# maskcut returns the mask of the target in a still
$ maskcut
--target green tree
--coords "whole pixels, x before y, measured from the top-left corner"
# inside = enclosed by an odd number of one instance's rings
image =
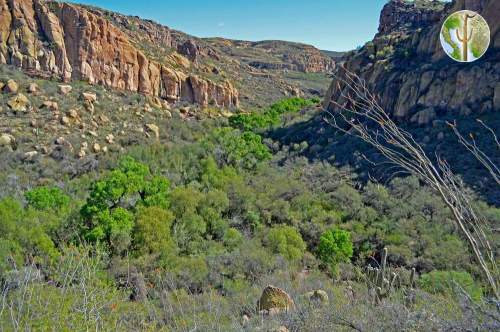
[[[169,180],[165,178],[152,176],[147,166],[134,160],[129,156],[120,161],[118,168],[114,170],[102,179],[94,183],[91,188],[90,196],[81,210],[81,214],[86,222],[82,231],[85,238],[91,241],[104,241],[110,244],[119,252],[123,251],[131,241],[131,233],[134,226],[134,217],[133,210],[137,204],[144,206],[155,206],[168,207]]]
[[[273,228],[269,231],[267,238],[268,244],[274,253],[280,254],[284,257],[289,260],[296,260],[302,258],[303,255],[306,249],[306,245],[301,236],[299,232],[293,227],[284,225],[280,225]]]
[[[338,264],[344,262],[349,262],[353,254],[353,246],[350,233],[344,230],[334,228],[327,231],[321,236],[317,251],[319,259],[326,265],[333,270],[335,270]]]
[[[34,208],[38,210],[60,210],[65,207],[69,204],[70,200],[69,196],[64,194],[61,189],[54,187],[49,187],[43,186],[31,190],[25,193],[25,197],[27,201],[29,206]]]
[[[171,228],[174,218],[175,218],[172,212],[159,207],[145,207],[139,209],[136,218],[134,233],[134,242],[136,250],[139,255],[152,255],[167,256],[174,248],[171,232]]]

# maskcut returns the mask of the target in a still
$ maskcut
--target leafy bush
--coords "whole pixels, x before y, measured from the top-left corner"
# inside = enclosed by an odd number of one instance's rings
[[[229,119],[231,126],[247,131],[252,131],[258,129],[264,129],[279,124],[281,115],[287,113],[295,113],[306,107],[319,103],[319,99],[315,98],[311,99],[306,99],[298,97],[292,97],[294,98],[284,99],[272,105],[268,108],[258,113],[257,112],[248,114],[240,114],[233,116]]]
[[[305,253],[306,245],[301,236],[299,232],[293,227],[289,226],[282,225],[274,227],[270,230],[267,236],[267,241],[269,246],[273,252],[281,255],[289,260],[296,260],[302,258],[303,254]]]
[[[471,275],[467,272],[451,271],[434,271],[422,275],[418,281],[419,286],[423,289],[431,293],[447,295],[456,291],[456,286],[460,287],[470,295],[472,299],[477,300],[481,299],[482,295],[482,288],[476,284]]]
[[[338,263],[345,262],[349,262],[353,254],[353,246],[350,233],[344,230],[334,228],[327,231],[321,236],[318,248],[318,257],[323,263],[333,269],[335,269]]]
[[[169,181],[165,178],[152,176],[148,167],[127,156],[120,161],[118,168],[92,185],[89,198],[81,210],[81,214],[86,222],[83,226],[82,233],[87,240],[94,241],[105,241],[120,252],[125,249],[131,241],[131,234],[134,224],[133,209],[135,205],[129,202],[137,202],[145,206],[155,205],[164,207],[168,206],[167,198],[169,186]]]
[[[25,197],[28,203],[28,205],[38,210],[59,210],[68,205],[70,200],[69,196],[64,194],[61,189],[54,187],[39,187],[29,191],[25,193]]]
[[[216,142],[223,152],[223,156],[222,156],[224,164],[232,165],[248,169],[254,169],[258,162],[266,160],[271,158],[271,154],[267,146],[262,143],[262,138],[261,136],[251,132],[240,132],[239,130],[230,128],[221,128],[223,129],[216,130],[213,135]]]

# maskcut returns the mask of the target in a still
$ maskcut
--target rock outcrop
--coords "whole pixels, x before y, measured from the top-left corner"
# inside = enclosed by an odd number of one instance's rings
[[[132,42],[128,35],[106,18],[84,7],[66,3],[52,2],[46,3],[40,0],[0,0],[0,63],[9,64],[19,67],[28,72],[50,77],[56,77],[66,82],[73,80],[83,80],[111,88],[132,91],[163,98],[171,102],[183,101],[198,103],[203,106],[210,104],[223,107],[238,106],[238,93],[230,82],[216,83],[211,80],[176,70],[167,63],[151,59]],[[168,34],[161,37],[171,44],[171,40]]]
[[[280,288],[270,285],[268,285],[264,290],[257,304],[257,311],[267,314],[274,314],[278,313],[282,311],[287,311],[295,309],[295,304],[293,300],[290,295]]]
[[[380,104],[394,117],[403,121],[411,121],[423,125],[431,121],[435,115],[453,112],[464,115],[494,111],[500,111],[500,19],[500,0],[457,0],[445,5],[438,2],[391,0],[382,10],[379,32],[372,41],[344,58],[344,67],[356,73],[366,80],[372,90],[379,98]],[[439,37],[441,26],[448,15],[463,8],[478,11],[488,21],[491,31],[491,47],[482,58],[474,63],[464,64],[453,61],[442,50]],[[324,100],[324,106],[331,110],[335,109],[331,101],[339,98],[340,92],[336,87],[338,82],[335,78]]]

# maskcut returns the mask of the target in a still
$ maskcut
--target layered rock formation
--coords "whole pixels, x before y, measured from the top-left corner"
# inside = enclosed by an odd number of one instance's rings
[[[309,73],[331,72],[335,67],[335,62],[333,58],[325,54],[318,49],[310,45],[305,44],[274,40],[254,42],[217,38],[206,40],[211,44],[222,51],[238,58],[243,62],[254,68],[272,70],[288,70]]]
[[[132,91],[163,98],[171,102],[184,101],[198,103],[203,106],[210,104],[225,107],[238,106],[238,91],[227,81],[217,83],[194,74],[173,69],[169,64],[151,59],[130,40],[129,36],[107,19],[83,7],[64,3],[51,2],[45,3],[39,0],[0,0],[0,63],[9,64],[19,67],[26,71],[45,76],[54,76],[65,81],[82,80],[112,88]],[[157,37],[172,45],[172,37],[167,33]]]
[[[383,8],[379,30],[373,41],[367,43],[358,51],[346,56],[344,66],[364,78],[379,97],[381,105],[395,117],[401,120],[410,121],[423,125],[428,124],[438,114],[449,112],[456,112],[463,115],[500,110],[500,19],[500,0],[456,0],[446,5],[435,2],[392,0]],[[453,12],[469,8],[478,12],[488,21],[491,31],[491,47],[481,59],[473,63],[464,64],[453,61],[442,50],[439,37],[441,27],[446,17]],[[325,107],[333,111],[332,99],[339,99],[340,93],[336,87],[339,81],[334,79],[324,102]]]

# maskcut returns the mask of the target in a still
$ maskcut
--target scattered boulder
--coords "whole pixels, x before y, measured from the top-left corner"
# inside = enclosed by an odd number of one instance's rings
[[[28,151],[30,152],[26,152],[23,156],[23,160],[26,161],[33,161],[38,155],[38,151]]]
[[[19,112],[25,112],[27,109],[28,104],[29,106],[29,100],[24,94],[20,93],[10,99],[7,103],[10,108],[14,111]]]
[[[309,300],[310,303],[324,305],[329,303],[329,298],[327,293],[323,290],[313,290],[315,291],[311,291],[304,294],[304,297]]]
[[[59,87],[59,92],[64,95],[66,95],[72,91],[72,86],[68,85],[61,85],[57,86]]]
[[[290,295],[283,290],[277,287],[270,285],[268,285],[263,291],[262,295],[257,303],[257,311],[261,313],[268,314],[273,314],[285,311],[294,310],[295,306],[294,302]]]
[[[39,92],[39,86],[35,83],[30,83],[28,88],[28,92],[32,94],[35,94]]]
[[[84,108],[90,113],[94,113],[95,108],[93,103],[86,100],[84,102]]]
[[[86,155],[86,151],[84,149],[80,149],[78,153],[77,152],[77,157],[81,159],[85,157]]]
[[[155,134],[156,139],[159,139],[160,135],[159,128],[157,125],[153,124],[146,124],[146,129],[150,131]]]
[[[97,95],[95,93],[89,92],[84,92],[83,91],[82,96],[85,102],[93,103],[97,101]]]
[[[93,147],[93,151],[96,153],[99,153],[101,150],[101,148],[100,144],[96,143],[94,143],[92,149]]]
[[[17,93],[19,88],[18,83],[11,79],[9,79],[3,88],[4,91],[8,93],[13,93],[13,94]]]
[[[61,124],[65,126],[69,125],[70,124],[70,120],[68,116],[63,116],[60,121]]]
[[[8,134],[3,134],[1,135],[0,136],[0,147],[3,146],[10,146],[15,142],[15,138],[12,135]]]
[[[71,109],[72,110],[69,110],[67,115],[69,115],[67,116],[73,119],[77,119],[79,117],[78,113],[75,109]]]
[[[112,144],[114,143],[114,135],[112,134],[110,134],[105,137],[107,143]]]
[[[58,111],[59,109],[58,103],[54,101],[44,101],[42,105],[42,107],[46,107],[48,109],[52,111]]]

